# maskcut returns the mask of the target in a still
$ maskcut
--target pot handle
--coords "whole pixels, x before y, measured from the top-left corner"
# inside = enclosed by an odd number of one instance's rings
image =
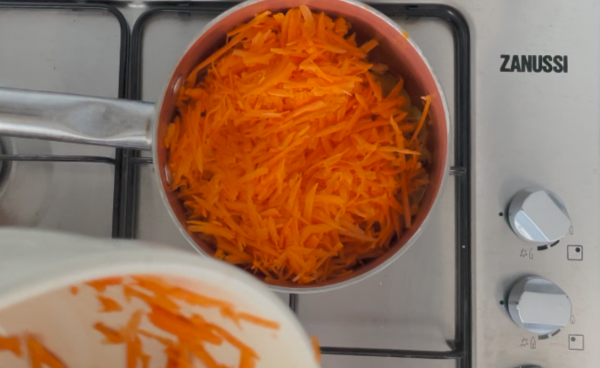
[[[154,103],[131,101],[120,99],[108,99],[74,95],[12,89],[0,88],[0,135],[33,138],[125,148],[150,150],[152,146],[151,126],[155,113],[155,107]]]

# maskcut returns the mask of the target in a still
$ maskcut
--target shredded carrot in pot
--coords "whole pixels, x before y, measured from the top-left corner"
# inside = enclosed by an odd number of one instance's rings
[[[366,261],[384,253],[395,236],[399,237],[411,224],[427,186],[430,155],[426,148],[427,129],[425,123],[431,98],[426,96],[423,112],[411,103],[401,78],[385,74],[388,66],[367,61],[367,54],[379,44],[375,39],[359,45],[349,23],[342,18],[333,19],[323,13],[313,13],[305,5],[282,13],[265,12],[228,33],[228,43],[197,66],[189,75],[179,93],[177,114],[168,127],[164,143],[169,150],[168,163],[173,175],[172,185],[188,212],[188,229],[215,246],[215,257],[238,265],[264,277],[267,282],[313,283],[346,275]]]

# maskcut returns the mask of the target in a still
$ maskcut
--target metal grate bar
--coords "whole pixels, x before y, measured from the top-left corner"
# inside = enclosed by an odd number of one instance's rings
[[[406,350],[388,349],[353,348],[338,347],[321,347],[320,349],[322,354],[327,355],[365,356],[376,357],[390,357],[401,358],[424,359],[460,359],[465,357],[465,351],[450,351],[446,352],[432,351]]]
[[[0,157],[0,161],[19,161],[42,162],[69,162],[92,163],[101,163],[110,164],[114,165],[116,162],[114,158],[101,156],[86,156],[64,155],[23,155],[19,154],[15,155],[6,154],[2,154]]]

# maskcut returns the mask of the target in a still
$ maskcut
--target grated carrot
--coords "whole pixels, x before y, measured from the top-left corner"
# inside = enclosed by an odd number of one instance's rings
[[[26,334],[25,338],[26,344],[29,354],[30,364],[31,368],[66,368],[59,358],[58,358],[40,342],[37,338],[30,334]]]
[[[122,281],[124,295],[138,287],[150,293],[138,292],[146,296],[141,299],[151,311],[147,312],[140,309],[132,314],[125,326],[119,329],[111,328],[100,322],[92,326],[105,337],[104,343],[113,344],[126,344],[126,368],[137,368],[141,362],[142,367],[147,367],[150,362],[150,356],[144,353],[141,336],[153,339],[166,346],[167,360],[167,367],[174,368],[191,367],[191,354],[203,361],[207,367],[225,368],[225,365],[217,363],[206,349],[205,344],[220,345],[226,342],[241,352],[238,368],[253,368],[259,357],[255,351],[222,327],[207,321],[197,314],[184,315],[175,300],[181,300],[193,305],[218,308],[223,316],[238,321],[245,321],[264,328],[279,329],[279,323],[244,312],[238,312],[233,304],[203,295],[169,284],[154,276],[138,275],[132,277],[134,282]],[[141,329],[140,325],[144,317],[166,336]],[[170,309],[163,308],[166,304]],[[175,336],[176,340],[170,339]]]
[[[169,152],[168,163],[173,175],[172,187],[188,212],[188,229],[214,245],[215,256],[260,275],[268,282],[316,283],[346,275],[369,260],[386,252],[394,235],[399,238],[412,224],[428,181],[429,154],[425,149],[427,137],[426,121],[431,101],[431,96],[424,97],[423,111],[412,104],[404,88],[404,80],[387,74],[388,65],[367,61],[367,54],[379,45],[376,39],[358,45],[349,22],[342,18],[333,19],[323,13],[314,13],[305,5],[282,13],[265,12],[228,33],[228,43],[193,69],[179,94],[177,113],[168,127],[164,143]]]
[[[265,329],[279,330],[280,323],[238,310],[233,303],[193,292],[166,282],[159,277],[151,275],[135,275],[125,278],[98,279],[85,283],[94,286],[97,290],[96,296],[107,310],[118,306],[122,312],[122,307],[115,301],[101,294],[108,285],[120,287],[127,303],[131,303],[131,296],[137,297],[145,304],[145,308],[123,312],[129,314],[124,325],[120,327],[112,327],[102,322],[97,322],[91,327],[103,336],[102,344],[124,345],[125,353],[125,368],[149,368],[151,361],[151,356],[145,352],[143,338],[157,341],[165,346],[166,360],[166,368],[189,368],[193,366],[193,357],[200,359],[208,368],[254,368],[260,358],[255,351],[232,332],[223,327],[205,320],[201,315],[191,314],[182,308],[180,302],[207,308],[217,308],[222,316],[235,322],[239,330],[243,330],[242,321]],[[67,368],[67,365],[42,343],[39,337],[26,332],[18,335],[4,336],[0,334],[0,351],[8,350],[18,357],[22,357],[21,343],[25,344],[31,368]],[[207,345],[222,345],[226,343],[239,352],[239,363],[233,366],[218,363],[207,349]],[[151,332],[139,327],[147,321],[159,332]]]
[[[108,277],[110,278],[95,279],[97,280],[90,281],[86,283],[88,285],[92,287],[97,291],[100,292],[104,292],[107,287],[110,286],[114,285],[118,285],[122,282],[122,278],[118,277]]]
[[[122,343],[125,341],[121,333],[107,326],[100,322],[99,322],[93,325],[93,327],[104,335],[106,339],[105,338],[104,343],[111,344],[117,344]]]
[[[280,326],[278,322],[273,321],[258,317],[247,313],[241,312],[235,315],[238,320],[243,320],[250,323],[267,328],[274,329],[279,329]]]
[[[320,363],[321,361],[321,352],[320,347],[319,340],[317,336],[313,335],[312,337],[311,335],[311,341],[315,355],[315,357],[316,361]]]
[[[97,295],[97,299],[99,300],[102,305],[100,312],[107,312],[122,311],[123,309],[116,301],[110,298],[101,295]]]
[[[7,350],[11,352],[15,355],[19,357],[23,356],[22,355],[21,348],[21,344],[20,340],[18,336],[4,336],[0,335],[0,351]]]

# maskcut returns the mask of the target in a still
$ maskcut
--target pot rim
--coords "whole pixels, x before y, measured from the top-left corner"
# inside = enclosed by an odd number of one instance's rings
[[[262,282],[273,291],[285,293],[302,294],[309,294],[335,290],[358,283],[383,270],[399,258],[414,244],[424,231],[423,229],[430,220],[432,213],[437,206],[449,175],[451,147],[450,125],[451,120],[444,92],[435,73],[419,47],[408,37],[404,37],[406,41],[413,48],[427,68],[433,80],[443,108],[443,117],[445,121],[446,137],[446,149],[441,179],[431,207],[418,228],[410,238],[396,251],[389,251],[390,255],[380,264],[371,269],[358,274],[331,280],[326,281],[324,285],[300,285],[295,286],[271,284],[257,277]],[[214,18],[202,29],[183,54],[174,69],[169,82],[156,106],[155,120],[152,126],[152,136],[155,142],[152,148],[153,163],[156,183],[160,189],[160,194],[163,203],[167,208],[170,217],[191,247],[201,255],[208,258],[215,258],[203,250],[180,222],[171,205],[165,191],[166,187],[163,178],[165,168],[159,166],[158,147],[161,142],[157,139],[163,102],[167,93],[171,93],[175,85],[182,82],[185,76],[174,77],[181,62],[188,53],[192,51],[193,46],[198,39],[206,32],[224,19],[245,8],[268,0],[247,0],[236,5]],[[408,34],[400,26],[384,14],[370,6],[361,2],[352,0],[333,0],[338,2],[348,4],[372,13],[388,25],[394,28],[398,33],[404,35]],[[310,0],[307,6],[311,7]]]

